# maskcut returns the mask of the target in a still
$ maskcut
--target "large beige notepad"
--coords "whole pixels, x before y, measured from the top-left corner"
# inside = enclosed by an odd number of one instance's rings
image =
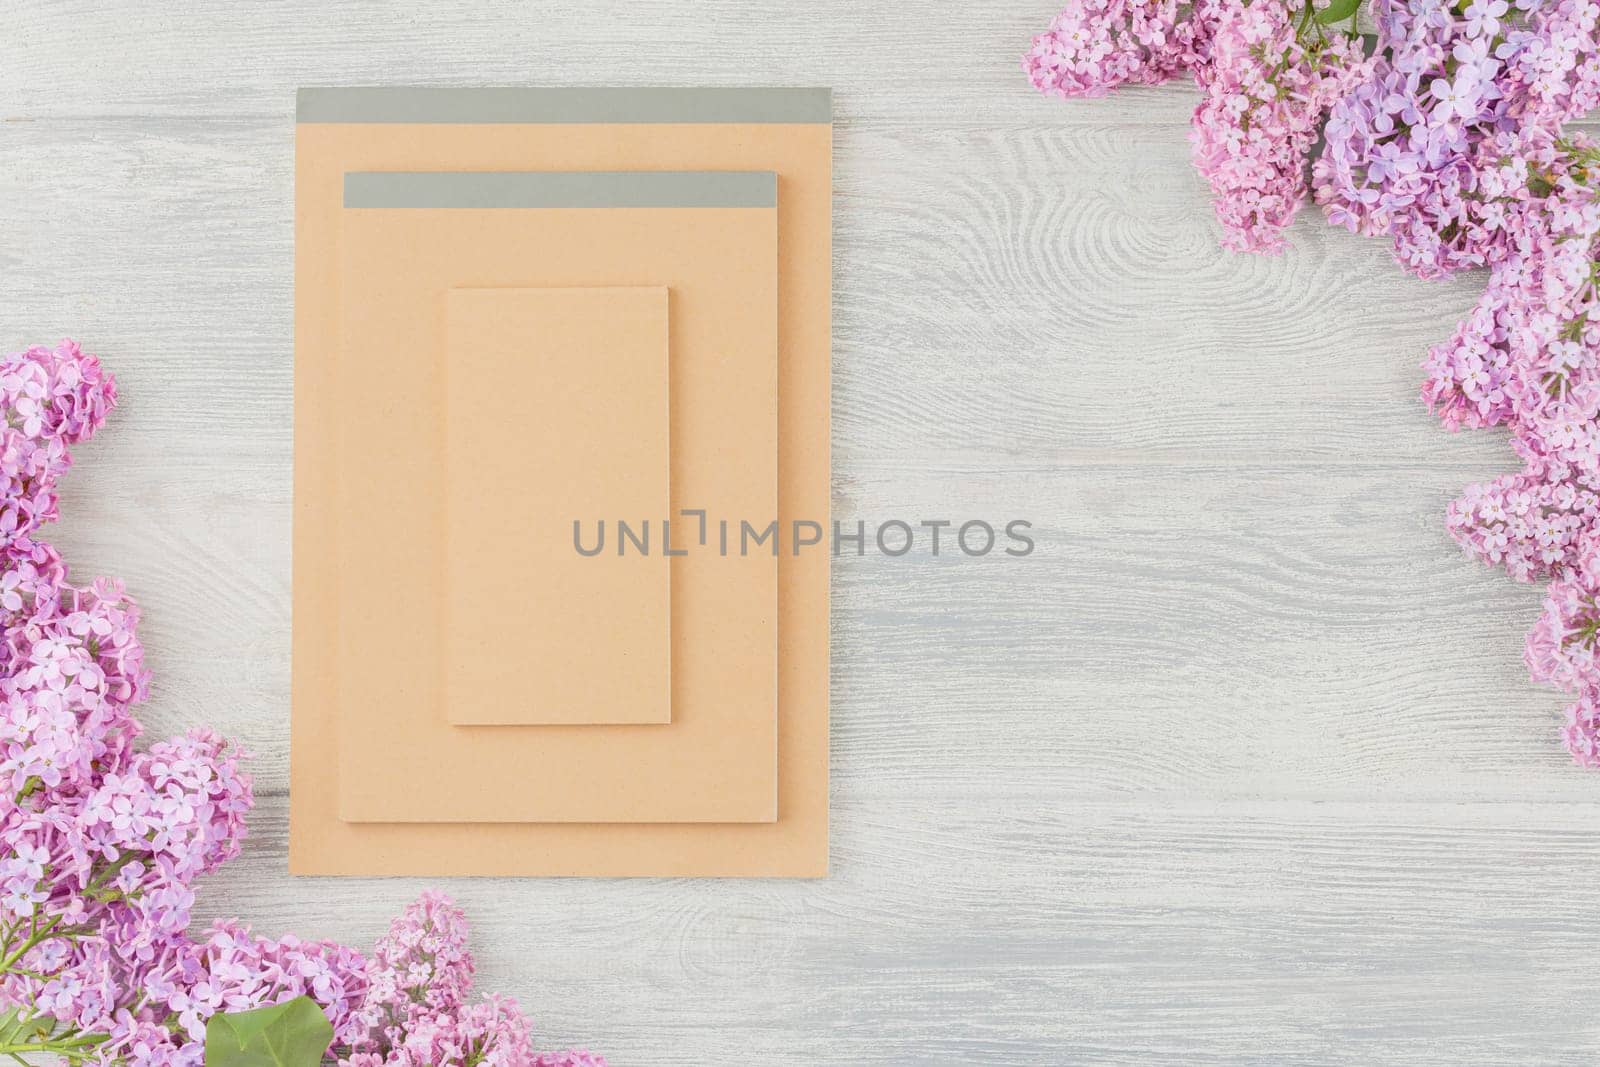
[[[670,720],[670,569],[664,553],[575,552],[572,523],[591,531],[586,549],[620,520],[647,531],[669,514],[668,291],[664,287],[451,289],[446,295],[443,364],[443,599],[440,619],[447,718],[462,725],[666,723]]]
[[[347,174],[342,225],[344,330],[337,389],[343,399],[338,456],[345,474],[339,496],[340,816],[358,822],[761,822],[776,818],[776,560],[770,550],[726,554],[700,547],[666,558],[661,513],[603,515],[587,510],[608,495],[570,479],[577,499],[548,497],[528,506],[517,461],[503,453],[528,447],[517,426],[491,433],[499,462],[454,462],[451,434],[465,432],[454,412],[470,400],[448,385],[458,368],[448,357],[451,293],[465,287],[629,286],[654,281],[670,290],[671,484],[676,505],[767,524],[776,513],[776,178],[771,172],[540,172]],[[672,565],[671,726],[562,726],[468,730],[450,725],[448,708],[502,700],[501,684],[570,693],[572,676],[545,677],[523,653],[520,631],[492,625],[517,611],[498,608],[482,619],[460,590],[491,593],[506,574],[531,565],[457,551],[452,534],[523,521],[566,536],[538,539],[555,567]],[[462,673],[433,647],[453,651],[474,640],[513,660],[504,674]],[[554,418],[591,424],[594,436],[632,434],[623,411],[597,402],[588,417],[572,409]],[[573,520],[596,531],[605,520],[613,535],[603,560],[582,559],[570,535]],[[529,603],[523,607],[535,631],[567,625],[566,605]],[[589,635],[606,643],[589,656],[603,662],[611,645],[602,613]],[[429,632],[417,654],[396,658],[395,651]],[[484,400],[515,381],[479,383]],[[623,627],[636,627],[623,589]],[[479,341],[505,323],[489,318]],[[621,540],[623,521],[639,540]]]
[[[766,824],[354,824],[338,818],[340,660],[333,646],[341,608],[337,599],[336,446],[341,405],[333,387],[339,328],[339,224],[344,172],[380,170],[655,169],[768,169],[779,173],[779,511],[781,520],[828,519],[830,224],[831,130],[827,92],[815,90],[328,89],[302,91],[297,131],[296,210],[296,394],[294,651],[290,866],[297,874],[392,875],[819,876],[827,871],[828,753],[827,555],[820,552],[779,558],[778,819]]]

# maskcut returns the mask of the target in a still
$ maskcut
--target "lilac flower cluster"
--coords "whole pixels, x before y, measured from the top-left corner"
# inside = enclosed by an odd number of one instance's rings
[[[1305,17],[1295,18],[1284,4],[1220,0],[1212,8],[1214,24],[1208,62],[1195,66],[1195,77],[1205,96],[1194,114],[1191,136],[1195,166],[1211,185],[1226,249],[1278,253],[1285,245],[1283,233],[1308,196],[1307,162],[1323,118],[1337,99],[1363,75],[1366,63],[1358,41],[1344,33],[1326,33],[1320,25]]]
[[[528,1023],[512,999],[493,995],[471,1002],[474,966],[466,947],[467,927],[464,915],[442,894],[426,893],[391,924],[388,934],[380,940],[363,973],[367,986],[365,995],[335,1040],[349,1052],[340,1061],[347,1067],[429,1067],[441,1064],[486,1065],[490,1067],[606,1067],[603,1058],[582,1050],[553,1053],[532,1053]]]
[[[1594,194],[1587,160],[1593,151],[1578,137],[1559,142],[1545,130],[1518,136],[1501,135],[1479,147],[1492,153],[1476,180],[1477,191],[1454,235],[1472,234],[1458,244],[1458,253],[1490,263],[1490,281],[1478,303],[1449,341],[1430,350],[1423,398],[1451,429],[1546,420],[1593,386],[1594,366],[1581,357],[1593,299],[1592,266],[1600,223],[1600,202]]]
[[[1125,0],[1082,0],[1061,12],[1022,60],[1035,87],[1057,96],[1094,96],[1126,83],[1161,83],[1187,71],[1205,95],[1193,118],[1191,137],[1196,168],[1211,183],[1225,246],[1239,251],[1280,252],[1284,230],[1309,194],[1305,169],[1322,120],[1340,95],[1363,76],[1367,63],[1358,41],[1348,32],[1330,29],[1313,18],[1310,6],[1293,10],[1283,3],[1240,0],[1203,0],[1130,3]]]
[[[1590,532],[1583,537],[1571,565],[1549,585],[1543,613],[1527,637],[1525,659],[1533,679],[1577,695],[1578,700],[1568,708],[1564,739],[1575,760],[1585,767],[1600,767],[1600,639],[1600,533]]]
[[[1504,566],[1509,574],[1521,581],[1544,580],[1567,570],[1576,559],[1580,538],[1600,524],[1600,496],[1580,483],[1551,478],[1537,466],[1516,474],[1505,475],[1485,484],[1473,485],[1447,508],[1447,527],[1462,545],[1487,563]]]
[[[1559,125],[1593,106],[1600,95],[1600,65],[1594,41],[1594,5],[1586,0],[1569,0],[1552,8],[1540,0],[1512,10],[1504,0],[1470,0],[1463,13],[1444,0],[1372,0],[1380,47],[1371,73],[1335,104],[1326,126],[1326,149],[1315,164],[1316,194],[1332,220],[1356,232],[1391,237],[1401,265],[1423,277],[1440,277],[1460,269],[1496,264],[1516,252],[1528,235],[1515,217],[1545,198],[1535,180],[1540,162],[1548,162]],[[1588,26],[1574,37],[1574,23]]]
[[[1331,221],[1359,233],[1387,238],[1401,267],[1426,279],[1486,267],[1486,290],[1452,336],[1429,350],[1421,396],[1448,429],[1507,426],[1523,469],[1469,489],[1447,511],[1447,527],[1467,551],[1525,581],[1553,579],[1544,617],[1529,636],[1527,660],[1535,678],[1575,693],[1565,740],[1579,763],[1600,766],[1600,670],[1594,666],[1600,557],[1600,149],[1564,126],[1600,104],[1600,0],[1368,0],[1367,18],[1377,31],[1370,50],[1354,34],[1336,35],[1322,24],[1353,12],[1267,0],[1206,0],[1189,5],[1131,7],[1079,1],[1057,18],[1023,62],[1037,86],[1058,95],[1091,95],[1125,82],[1159,82],[1186,68],[1203,91],[1192,131],[1197,168],[1212,184],[1226,248],[1251,251],[1280,251],[1283,230],[1306,195],[1305,166],[1319,130],[1324,148],[1310,164],[1312,193]],[[1181,33],[1185,47],[1162,50]]]
[[[469,1000],[472,972],[464,917],[445,897],[427,894],[397,919],[371,958],[331,942],[262,938],[229,921],[196,936],[189,930],[195,881],[239,854],[253,795],[238,752],[208,730],[137,749],[141,726],[132,713],[150,685],[137,634],[139,610],[117,582],[100,578],[85,587],[71,585],[60,557],[36,533],[57,514],[56,484],[71,464],[68,449],[99,430],[116,401],[115,387],[95,358],[66,342],[0,358],[0,918],[0,1054],[53,1053],[72,1063],[201,1067],[206,1022],[215,1012],[246,1010],[306,995],[321,1005],[336,1030],[329,1058],[354,1067],[445,1065],[507,1067],[604,1067],[587,1052],[536,1054],[526,1020],[508,998]]]
[[[56,482],[71,464],[66,448],[87,438],[101,425],[117,398],[114,384],[103,375],[97,362],[84,357],[70,340],[54,349],[35,347],[7,360],[0,370],[0,409],[5,421],[0,428],[0,540],[23,543],[37,527],[54,519],[57,511]]]
[[[1022,63],[1036,89],[1054,96],[1099,96],[1122,84],[1159,84],[1205,61],[1212,26],[1202,0],[1197,4],[1175,0],[1082,0],[1059,13],[1048,29],[1037,37]]]

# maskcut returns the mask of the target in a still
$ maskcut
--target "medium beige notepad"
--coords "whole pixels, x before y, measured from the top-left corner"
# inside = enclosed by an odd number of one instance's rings
[[[779,175],[779,518],[828,521],[831,125],[826,90],[319,89],[302,91],[297,136],[296,195],[294,642],[290,868],[296,874],[363,875],[767,876],[810,877],[826,874],[828,861],[828,561],[824,553],[784,556],[779,561],[778,820],[763,824],[352,824],[338,818],[340,660],[333,646],[339,622],[335,458],[341,406],[334,389],[339,327],[339,222],[344,171],[428,168],[446,170],[729,168],[775,170]]]
[[[446,718],[453,723],[490,725],[667,723],[670,719],[670,571],[664,553],[574,552],[573,522],[582,522],[593,548],[598,525],[658,523],[669,514],[668,291],[662,287],[451,289],[445,295],[443,502],[443,662]]]
[[[347,472],[340,495],[340,815],[355,822],[762,822],[776,818],[776,557],[768,549],[722,555],[710,546],[667,559],[660,515],[589,514],[581,471],[565,480],[584,500],[545,499],[531,508],[506,452],[523,448],[518,426],[493,432],[503,458],[484,467],[458,461],[449,444],[464,398],[446,384],[458,369],[447,357],[452,289],[662,284],[670,291],[671,482],[674,505],[766,524],[777,514],[776,181],[772,172],[402,172],[347,174],[343,234],[340,460]],[[570,693],[572,677],[540,677],[500,606],[481,618],[461,590],[491,596],[507,573],[531,565],[455,550],[453,532],[521,522],[568,534],[542,543],[576,575],[589,563],[626,568],[671,563],[673,652],[670,725],[462,728],[449,724],[449,707],[498,700],[507,680],[534,695],[545,685]],[[472,641],[510,661],[500,676],[461,673],[434,648],[457,649]],[[569,536],[573,519],[596,532],[604,519],[612,533],[604,561],[583,559]],[[570,618],[563,604],[528,604],[529,627],[560,631]],[[607,414],[597,403],[595,435],[634,433],[620,408]],[[611,645],[603,617],[591,634],[606,642],[590,659],[604,660]],[[482,383],[486,397],[516,379]],[[641,540],[618,540],[625,519]],[[695,527],[690,519],[678,527],[680,546]],[[639,626],[623,602],[624,626]],[[555,416],[583,422],[584,412]]]

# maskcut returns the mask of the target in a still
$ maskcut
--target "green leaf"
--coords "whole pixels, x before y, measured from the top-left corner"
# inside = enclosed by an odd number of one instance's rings
[[[1315,15],[1316,22],[1327,25],[1348,20],[1356,13],[1360,6],[1362,0],[1333,0],[1330,4]]]
[[[281,1004],[237,1013],[217,1013],[208,1020],[204,1056],[205,1067],[318,1067],[333,1038],[333,1029],[320,1007],[308,997],[302,996]]]

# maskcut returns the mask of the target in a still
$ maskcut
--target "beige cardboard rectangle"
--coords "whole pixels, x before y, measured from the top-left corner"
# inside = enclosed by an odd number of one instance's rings
[[[444,508],[442,642],[447,720],[460,725],[640,724],[670,722],[670,570],[667,556],[603,551],[591,557],[574,551],[571,523],[659,522],[670,513],[668,326],[668,290],[662,286],[660,287],[451,289],[445,297],[443,500]]]
[[[340,90],[318,90],[309,99],[318,112],[296,129],[296,385],[294,644],[290,867],[292,873],[330,875],[481,875],[817,877],[828,867],[828,565],[822,553],[781,558],[779,575],[779,819],[773,824],[462,824],[349,824],[337,818],[337,660],[331,648],[339,610],[333,595],[336,479],[330,461],[339,410],[329,390],[338,335],[338,222],[344,171],[436,167],[443,169],[690,167],[764,167],[779,173],[779,519],[827,518],[829,478],[829,354],[831,127],[822,120],[763,126],[761,116],[688,122],[636,116],[626,103],[592,128],[551,122],[475,121],[477,90],[429,90],[450,97],[448,121],[407,121],[405,113],[369,113],[358,98],[342,107]],[[743,91],[723,90],[736,103]],[[640,100],[661,99],[647,88]]]
[[[501,572],[496,558],[451,554],[452,575],[440,566],[452,520],[439,501],[505,501],[515,490],[494,480],[495,468],[461,465],[448,474],[441,456],[443,354],[445,297],[452,287],[664,284],[670,289],[671,485],[676,504],[765,524],[776,511],[777,236],[775,206],[524,207],[529,190],[592,190],[596,182],[566,174],[428,175],[427,195],[386,208],[352,208],[348,191],[342,223],[344,335],[337,391],[341,399],[340,590],[340,816],[355,822],[758,822],[776,819],[776,559],[771,555],[696,551],[672,559],[671,727],[564,725],[499,729],[451,727],[446,707],[495,698],[485,679],[467,677],[457,690],[437,649],[449,645],[440,627],[453,579],[475,567],[474,588],[492,589]],[[495,632],[471,618],[453,618],[451,628],[518,657],[516,634]],[[493,195],[448,208],[430,190],[458,176]],[[693,191],[678,173],[623,175],[635,190]],[[597,520],[569,505],[546,529]],[[771,191],[771,174],[709,175],[712,185],[740,177]],[[548,546],[583,567],[569,538]],[[659,516],[630,516],[635,530],[662,522]],[[561,609],[550,607],[546,626],[563,626]],[[528,687],[566,683],[529,675]]]

